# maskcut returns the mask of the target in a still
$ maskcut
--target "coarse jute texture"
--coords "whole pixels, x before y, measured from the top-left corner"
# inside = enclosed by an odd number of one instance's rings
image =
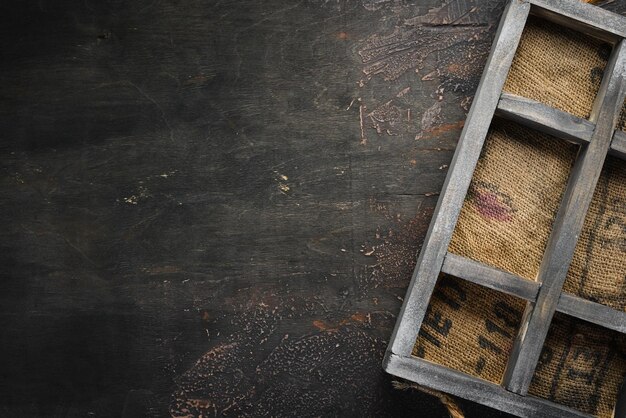
[[[620,310],[626,310],[626,161],[609,156],[606,161],[589,210],[563,290]]]
[[[529,391],[531,395],[549,399],[555,402],[602,417],[610,417],[616,400],[616,396],[626,371],[626,341],[624,335],[594,326],[583,321],[557,313],[552,323],[543,352]]]
[[[532,99],[583,118],[589,118],[610,52],[610,47],[582,34],[534,17],[530,17],[525,28],[504,88],[506,92]]]
[[[413,352],[416,356],[484,379],[496,383],[500,383],[524,307],[523,301],[448,275],[441,275],[432,298]]]
[[[453,253],[479,261],[516,274],[531,280],[535,279],[569,175],[577,150],[575,146],[510,122],[494,120],[480,158],[449,249]]]
[[[449,251],[513,273],[530,280],[535,280],[556,215],[578,150],[577,146],[517,125],[494,118],[449,247]],[[500,383],[525,305],[524,301],[442,274],[433,296],[414,349],[414,355],[496,383]],[[551,327],[530,391],[534,395],[602,417],[610,416],[615,403],[618,387],[626,373],[626,346],[622,335],[558,314]],[[581,117],[589,117],[610,50],[606,45],[564,28],[532,17],[524,33],[505,87],[506,91],[542,102]],[[626,162],[609,157],[602,172],[566,282],[564,290],[618,309],[626,309]],[[619,124],[626,125],[626,115]]]

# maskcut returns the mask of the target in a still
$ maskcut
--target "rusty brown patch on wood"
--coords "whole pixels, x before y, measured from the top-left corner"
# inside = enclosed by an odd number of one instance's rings
[[[367,324],[371,323],[371,314],[365,314],[360,312],[356,312],[349,317],[334,323],[323,320],[318,319],[311,321],[314,327],[321,331],[327,331],[334,332],[338,331],[343,327],[350,325],[357,324]]]
[[[415,139],[425,139],[435,137],[447,132],[454,131],[459,131],[463,128],[465,121],[461,120],[456,122],[443,124],[421,133]]]
[[[350,316],[353,321],[358,322],[364,323],[369,321],[369,314],[366,314],[368,315],[358,312]]]
[[[321,331],[334,330],[336,330],[336,328],[331,325],[327,324],[325,321],[321,320],[313,320],[312,325],[313,323],[313,326]]]

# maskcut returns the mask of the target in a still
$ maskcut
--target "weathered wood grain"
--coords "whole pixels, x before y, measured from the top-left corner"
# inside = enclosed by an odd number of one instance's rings
[[[423,393],[396,392],[379,365],[459,135],[467,104],[476,87],[503,2],[443,1],[399,4],[383,1],[178,1],[168,0],[102,1],[30,0],[0,4],[0,125],[2,136],[0,143],[0,258],[3,268],[0,283],[0,416],[107,416],[252,415],[448,416],[437,400]],[[369,40],[409,28],[404,21],[423,18],[433,40],[419,74],[411,66],[395,80],[385,80],[382,74],[365,75],[361,51]],[[507,416],[468,402],[462,402],[468,417]],[[361,144],[362,128],[368,143]]]
[[[503,0],[353,1],[173,1],[28,0],[0,3],[0,170],[0,258],[3,268],[0,283],[0,416],[141,417],[260,414],[278,416],[295,415],[448,417],[444,408],[429,395],[394,391],[380,363],[459,136],[504,5]],[[468,418],[510,416],[467,401],[460,401]],[[367,63],[360,51],[370,51],[376,40],[385,43]],[[606,6],[623,13],[626,9],[616,1]]]

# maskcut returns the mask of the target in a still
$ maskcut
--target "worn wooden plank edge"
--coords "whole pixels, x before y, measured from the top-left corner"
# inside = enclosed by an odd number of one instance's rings
[[[533,5],[538,7],[533,7],[531,13],[563,26],[576,30],[597,38],[613,43],[626,36],[626,18],[622,16],[603,9],[599,7],[577,0],[529,0]]]
[[[617,331],[621,333],[626,333],[626,312],[616,310],[607,306],[594,302],[585,299],[568,293],[562,293],[558,301],[557,311],[601,326],[605,328]]]
[[[578,117],[534,100],[504,92],[503,91],[496,112],[496,116],[513,121],[522,125],[561,139],[580,145],[587,144],[591,139],[595,128],[595,124],[583,118]],[[611,144],[609,154],[621,159],[626,159],[626,131],[616,130]]]
[[[623,159],[626,159],[626,132],[620,130],[616,130],[611,144],[611,149],[609,153],[613,156]]]
[[[530,10],[530,3],[510,0],[504,12],[484,71],[473,103],[463,129],[446,179],[419,257],[398,320],[394,329],[388,349],[395,354],[407,355],[411,353],[443,263],[449,243],[490,125],[492,116],[496,107]]]
[[[595,126],[592,122],[531,99],[507,93],[503,93],[498,104],[496,115],[558,138],[573,142],[579,144],[588,143],[591,139]]]
[[[443,391],[462,398],[488,406],[496,409],[523,417],[544,418],[553,418],[572,417],[589,418],[591,415],[536,397],[519,395],[508,391],[498,385],[419,358],[398,356],[387,352],[383,362],[383,367],[385,371],[395,376],[408,380],[435,390]]]
[[[528,280],[518,276],[485,264],[452,253],[448,253],[445,258],[442,268],[442,272],[480,285],[494,290],[530,301],[535,301],[540,287],[539,283],[534,281]]]
[[[552,318],[557,307],[559,298],[584,222],[602,167],[610,146],[624,96],[624,83],[623,76],[626,65],[626,42],[621,41],[614,50],[606,69],[590,120],[596,122],[596,128],[589,144],[581,148],[574,166],[541,263],[538,279],[541,285],[536,302],[528,304],[508,362],[503,381],[505,388],[522,395],[527,394]]]
[[[447,253],[442,268],[442,272],[479,285],[520,298],[530,301],[535,301],[540,287],[540,283],[526,279],[499,269],[452,253]],[[556,310],[567,315],[593,323],[608,329],[614,330],[626,334],[626,313],[592,301],[567,293],[561,293]]]
[[[442,272],[495,290],[528,300],[535,300],[540,284],[523,278],[482,263],[448,252],[442,267]],[[622,333],[626,333],[626,313],[567,293],[562,293],[558,302],[557,311]],[[443,390],[451,393],[449,386],[445,386]],[[425,381],[424,385],[431,387]],[[451,370],[444,367],[444,371]],[[457,393],[457,396],[465,396]]]

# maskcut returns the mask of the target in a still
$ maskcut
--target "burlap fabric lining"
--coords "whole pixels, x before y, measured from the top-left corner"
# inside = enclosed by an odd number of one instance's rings
[[[449,248],[451,252],[506,270],[530,280],[535,280],[556,213],[577,151],[577,147],[512,123],[494,119]],[[501,380],[525,302],[451,277],[442,276],[435,291],[414,350],[415,355],[497,383]],[[611,416],[618,388],[626,372],[626,340],[622,335],[558,314],[553,322],[529,393],[599,416]],[[581,117],[589,117],[610,50],[607,46],[577,33],[531,17],[525,30],[505,87],[507,92],[534,99]],[[587,218],[564,289],[569,292],[626,311],[626,161],[609,158],[606,163]],[[626,115],[619,124],[626,128]]]
[[[475,173],[450,246],[451,252],[500,268],[531,280],[535,279],[561,198],[577,151],[576,146],[564,142],[558,143],[552,138],[512,123],[496,120],[493,123]]]
[[[594,196],[563,290],[621,310],[626,310],[626,161],[608,156],[595,192]]]

